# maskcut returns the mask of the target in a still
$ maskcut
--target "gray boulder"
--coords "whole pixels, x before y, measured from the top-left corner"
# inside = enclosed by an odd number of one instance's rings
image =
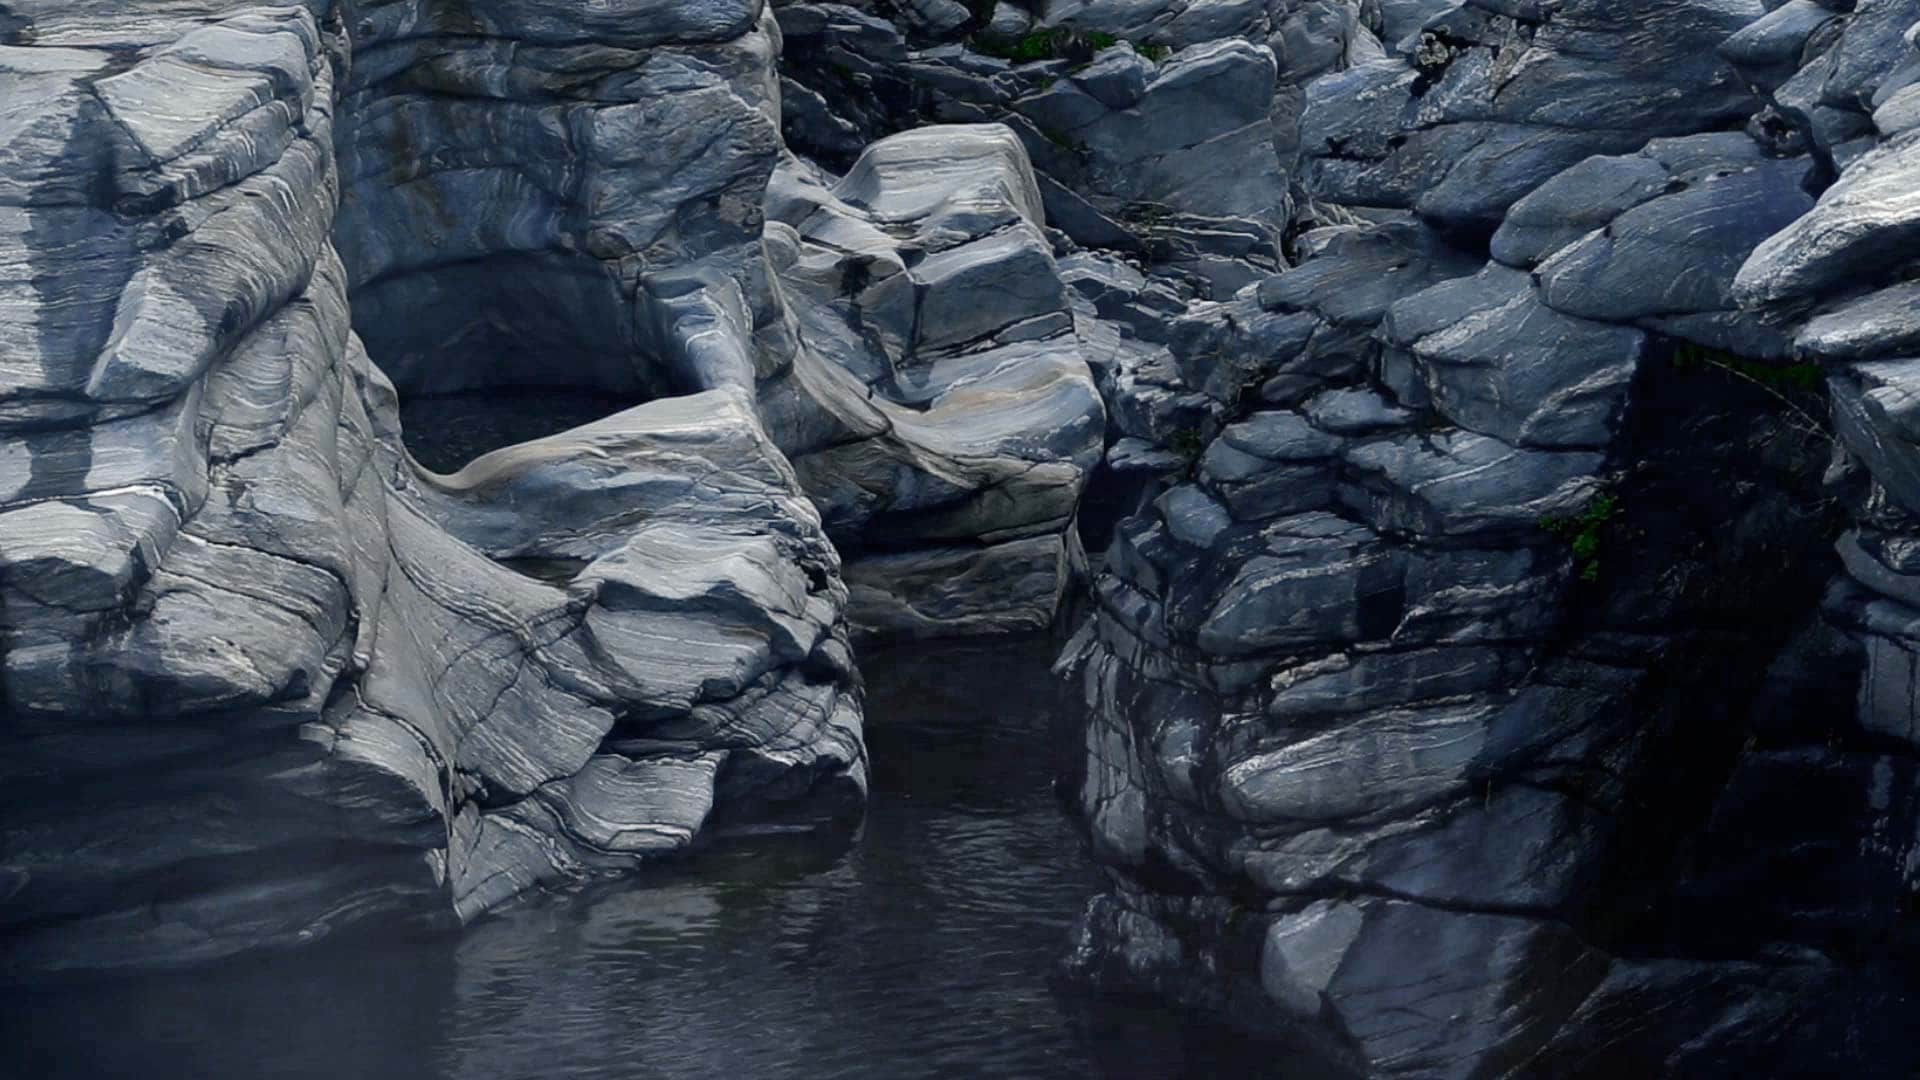
[[[1910,197],[1920,179],[1920,134],[1911,133],[1894,139],[1851,164],[1837,182],[1823,193],[1813,210],[1761,243],[1742,267],[1734,284],[1734,295],[1741,304],[1755,306],[1802,299],[1872,279],[1911,261],[1911,240],[1920,230],[1920,210]]]
[[[1593,154],[1628,153],[1655,136],[1684,134],[1714,128],[1754,110],[1744,86],[1710,51],[1761,13],[1760,4],[1607,4],[1563,3],[1546,20],[1528,7],[1462,5],[1436,15],[1425,25],[1408,63],[1385,57],[1311,84],[1300,132],[1308,186],[1320,197],[1339,202],[1412,209],[1451,228],[1492,232],[1507,209],[1549,178]]]

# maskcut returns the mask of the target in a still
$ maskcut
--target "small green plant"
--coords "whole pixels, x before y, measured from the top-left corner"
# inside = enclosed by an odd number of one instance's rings
[[[1043,29],[1034,31],[1011,41],[979,37],[969,38],[969,44],[976,51],[1018,63],[1025,63],[1051,59],[1060,55],[1072,41],[1072,32],[1065,29]]]
[[[1175,226],[1178,220],[1172,209],[1162,204],[1147,202],[1133,202],[1120,207],[1114,215],[1141,244],[1149,257],[1158,262],[1173,257],[1177,238]]]
[[[1570,517],[1546,516],[1539,521],[1542,529],[1568,542],[1581,580],[1589,582],[1598,581],[1600,574],[1600,559],[1604,529],[1620,512],[1619,498],[1611,492],[1603,491],[1594,496],[1580,512]]]
[[[1071,44],[1075,57],[1080,61],[1074,69],[1076,74],[1091,67],[1095,56],[1098,52],[1122,43],[1122,40],[1114,35],[1097,31],[1081,32]]]
[[[1190,465],[1198,461],[1205,448],[1205,442],[1199,430],[1188,428],[1174,430],[1168,437],[1167,442],[1168,449],[1185,459]]]
[[[1169,226],[1174,221],[1174,211],[1165,204],[1147,201],[1128,203],[1122,210],[1121,217],[1143,229],[1152,232],[1157,232]]]
[[[1817,391],[1823,384],[1824,378],[1820,365],[1812,363],[1781,365],[1756,362],[1690,342],[1677,342],[1673,350],[1673,365],[1679,370],[1698,370],[1709,367],[1721,369],[1775,390]]]
[[[1035,129],[1045,138],[1056,146],[1072,154],[1083,157],[1089,154],[1086,146],[1074,140],[1065,134],[1041,125],[1035,125]]]
[[[969,36],[968,43],[975,51],[1019,63],[1025,63],[1062,58],[1073,58],[1085,62],[1090,61],[1094,53],[1125,42],[1114,34],[1098,31],[1078,31],[1061,27],[1036,30],[1011,41],[980,35]],[[1142,55],[1157,61],[1171,54],[1171,49],[1162,45],[1132,45]]]

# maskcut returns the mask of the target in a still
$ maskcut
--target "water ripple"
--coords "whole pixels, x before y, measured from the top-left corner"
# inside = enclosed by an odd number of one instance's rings
[[[867,658],[874,800],[863,833],[843,852],[787,848],[716,851],[683,867],[519,906],[454,938],[343,947],[165,979],[144,980],[7,1002],[0,1037],[0,1075],[190,1077],[441,1077],[481,1080],[672,1078],[690,1080],[967,1077],[1260,1077],[1273,1063],[1215,1033],[1195,1033],[1164,1012],[1127,1010],[1062,996],[1049,985],[1072,919],[1099,882],[1051,794],[1047,736],[1054,691],[1045,642],[994,650],[928,648]],[[994,685],[991,708],[980,700],[979,685]]]

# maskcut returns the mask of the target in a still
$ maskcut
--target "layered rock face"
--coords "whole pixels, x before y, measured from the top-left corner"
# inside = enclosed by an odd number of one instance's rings
[[[1901,354],[1912,351],[1910,88],[1920,71],[1914,4],[1469,3],[1433,13],[1380,56],[1308,83],[1299,139],[1308,198],[1351,207],[1362,221],[1301,232],[1298,267],[1123,336],[1139,360],[1116,388],[1115,417],[1143,417],[1109,461],[1187,459],[1113,539],[1088,617],[1062,662],[1089,702],[1079,805],[1115,886],[1083,919],[1072,966],[1097,984],[1152,989],[1280,1036],[1355,1074],[1419,1076],[1709,1074],[1890,1070],[1899,1059],[1916,846],[1908,516]],[[1085,275],[1112,319],[1144,324],[1154,284],[1090,256]]]
[[[9,793],[6,916],[26,968],[190,959],[308,938],[377,913],[472,915],[536,882],[623,866],[685,847],[714,816],[753,818],[803,800],[857,807],[864,769],[837,558],[792,470],[753,414],[749,385],[698,386],[559,437],[484,456],[450,478],[417,470],[400,447],[396,390],[350,330],[348,295],[358,284],[378,312],[424,278],[399,266],[519,244],[557,262],[565,240],[537,212],[465,219],[513,236],[449,236],[445,210],[498,176],[484,159],[506,143],[403,165],[359,153],[371,123],[336,136],[336,108],[381,78],[381,34],[423,45],[439,30],[399,4],[348,12],[291,8],[170,12],[147,23],[31,11],[7,54],[10,313],[6,447],[15,463],[3,526]],[[454,352],[420,356],[381,338],[403,383],[432,381],[436,363],[471,367],[490,380],[512,357],[475,358],[451,327],[504,314],[482,294],[393,321]],[[531,283],[581,307],[580,333],[638,321],[616,291],[618,265],[590,260],[585,268]],[[773,45],[746,15],[707,34],[763,82]],[[701,234],[660,262],[692,265],[751,242],[751,203],[731,236]],[[368,210],[366,191],[403,166],[425,175],[384,189],[397,206]],[[353,35],[371,35],[373,62],[348,75]],[[735,160],[716,175],[752,195],[751,169]],[[699,73],[716,95],[741,101],[722,71]],[[370,236],[369,213],[387,214],[384,249]],[[779,144],[762,118],[762,173]],[[622,360],[611,337],[587,361]]]
[[[466,920],[535,885],[636,867],[718,835],[857,819],[866,775],[848,608],[878,631],[1044,625],[1080,561],[1073,512],[1105,427],[1024,155],[1003,129],[947,129],[876,145],[843,180],[791,159],[779,138],[778,27],[761,5],[475,3],[200,3],[11,4],[0,10],[0,308],[14,330],[0,355],[0,614],[7,791],[0,835],[0,909],[11,972],[187,961],[309,940],[364,920]],[[552,391],[588,392],[609,403],[605,417],[433,472],[402,441],[402,405],[470,391],[538,405]]]
[[[762,385],[761,396],[806,486],[821,507],[827,529],[846,558],[855,621],[869,630],[920,636],[1045,628],[1085,562],[1073,526],[1081,492],[1102,451],[1105,417],[1043,225],[1042,201],[1024,152],[1005,127],[980,125],[924,129],[877,142],[836,182],[799,159],[782,166],[768,191],[769,256],[793,311],[800,343],[793,371]],[[839,425],[823,432],[821,416]]]

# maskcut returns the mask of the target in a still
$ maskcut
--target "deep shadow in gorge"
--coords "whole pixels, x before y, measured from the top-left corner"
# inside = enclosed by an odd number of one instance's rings
[[[560,433],[650,401],[687,392],[682,379],[638,338],[632,296],[621,286],[615,265],[579,254],[503,252],[478,259],[416,269],[362,283],[350,295],[356,328],[371,357],[399,391],[403,439],[416,462],[437,473],[452,473],[489,451]],[[368,246],[369,239],[344,233],[337,240],[348,251]],[[350,216],[341,228],[349,231],[362,223]]]
[[[645,402],[613,394],[535,386],[462,393],[403,396],[401,406],[402,434],[409,452],[421,466],[442,474],[455,472],[484,453],[570,430]]]
[[[1658,765],[1603,807],[1618,818],[1611,858],[1591,871],[1595,885],[1570,917],[1586,938],[1617,956],[1751,960],[1776,940],[1753,924],[1768,919],[1767,905],[1725,896],[1703,906],[1698,864],[1704,859],[1735,859],[1765,877],[1763,846],[1726,836],[1715,805],[1756,747],[1840,744],[1853,726],[1830,707],[1854,695],[1859,659],[1842,652],[1814,665],[1794,653],[1838,637],[1820,613],[1825,587],[1840,567],[1832,545],[1845,526],[1844,509],[1822,479],[1833,450],[1823,383],[1800,368],[1778,368],[1657,339],[1635,382],[1634,401],[1615,461],[1614,517],[1602,527],[1592,577],[1570,593],[1559,662],[1609,665],[1630,659],[1645,672],[1622,704],[1643,722],[1634,735]],[[1783,792],[1768,813],[1783,825],[1799,811]],[[1771,716],[1793,713],[1793,730],[1768,730]],[[1779,897],[1787,882],[1755,883],[1759,895]],[[1786,708],[1785,698],[1798,693],[1799,708]]]

